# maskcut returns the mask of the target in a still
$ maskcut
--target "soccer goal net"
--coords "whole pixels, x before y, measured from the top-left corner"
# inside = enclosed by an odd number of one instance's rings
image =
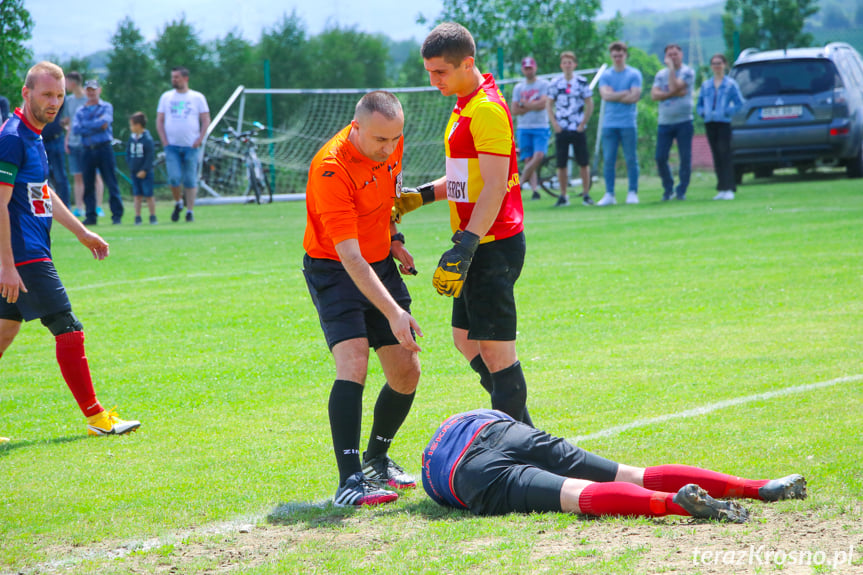
[[[277,199],[303,199],[311,160],[324,143],[352,120],[356,103],[360,97],[373,89],[308,90],[292,89],[253,89],[239,86],[214,117],[209,129],[201,170],[200,187],[216,202],[232,202],[249,201],[248,148],[231,134],[254,130],[255,122],[264,125],[254,138],[254,147]],[[404,184],[412,187],[445,174],[445,162],[443,140],[445,128],[455,103],[455,97],[442,97],[437,89],[432,87],[384,88],[398,95],[405,113]],[[511,85],[522,79],[515,78],[499,82],[506,97],[511,93]],[[589,77],[597,70],[584,70],[579,72]]]

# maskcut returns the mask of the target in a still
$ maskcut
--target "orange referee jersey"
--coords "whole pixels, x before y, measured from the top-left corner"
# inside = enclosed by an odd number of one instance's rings
[[[390,254],[390,219],[394,196],[401,190],[402,175],[403,137],[392,154],[385,162],[376,162],[363,155],[348,139],[351,128],[349,124],[322,147],[311,162],[306,192],[307,222],[303,245],[307,254],[312,257],[340,261],[334,245],[348,239],[357,239],[364,259],[371,264],[383,260]]]

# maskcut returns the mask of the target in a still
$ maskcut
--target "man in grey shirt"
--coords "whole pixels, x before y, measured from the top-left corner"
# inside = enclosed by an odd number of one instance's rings
[[[526,80],[514,86],[510,111],[513,117],[517,117],[516,137],[520,155],[523,164],[520,179],[522,189],[533,189],[533,199],[538,199],[536,170],[542,162],[547,152],[550,135],[549,119],[546,110],[549,85],[547,81],[537,78],[537,66],[533,57],[525,57],[522,61],[522,71]]]
[[[651,92],[652,99],[659,102],[658,127],[655,158],[664,191],[662,199],[666,201],[674,197],[679,200],[684,200],[690,179],[693,131],[693,87],[695,79],[695,72],[682,62],[683,54],[679,44],[670,44],[665,47],[665,68],[656,75]],[[675,191],[673,178],[668,161],[672,143],[676,138],[680,163],[679,170],[679,182]]]

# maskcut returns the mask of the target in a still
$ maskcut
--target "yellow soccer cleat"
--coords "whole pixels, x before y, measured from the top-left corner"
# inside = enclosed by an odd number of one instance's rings
[[[120,419],[113,407],[110,411],[103,410],[101,413],[87,418],[87,431],[88,435],[98,436],[107,435],[123,435],[135,431],[140,427],[141,423],[135,420],[131,420],[127,421]]]

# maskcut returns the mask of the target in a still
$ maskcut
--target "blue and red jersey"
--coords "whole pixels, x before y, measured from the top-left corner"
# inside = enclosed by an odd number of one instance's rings
[[[500,421],[515,421],[503,412],[487,409],[479,409],[454,415],[441,424],[424,450],[422,460],[422,480],[424,489],[433,500],[440,504],[465,509],[469,508],[458,497],[453,487],[454,472],[468,448],[483,428],[492,423]]]
[[[16,266],[51,259],[50,244],[50,232],[52,224],[52,202],[47,182],[49,168],[40,130],[28,123],[20,109],[16,109],[14,114],[0,129],[0,185],[11,185],[13,190],[9,205],[10,232],[13,255]]]

